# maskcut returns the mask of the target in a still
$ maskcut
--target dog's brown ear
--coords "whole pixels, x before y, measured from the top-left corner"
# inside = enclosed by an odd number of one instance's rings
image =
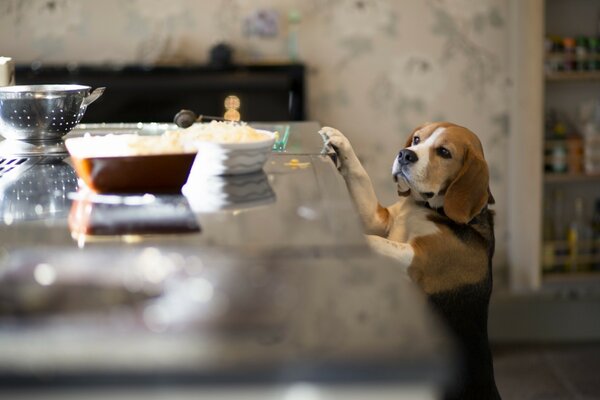
[[[487,204],[495,204],[495,199],[492,194],[488,186],[488,199]]]
[[[462,167],[457,176],[451,183],[448,188],[445,195],[443,208],[446,215],[454,221],[461,224],[465,224],[471,221],[488,204],[493,204],[494,200],[489,191],[489,173],[487,164],[482,157],[474,153],[472,149],[467,149]]]

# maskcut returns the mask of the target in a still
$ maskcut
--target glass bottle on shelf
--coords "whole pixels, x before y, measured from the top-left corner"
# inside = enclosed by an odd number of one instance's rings
[[[583,174],[583,168],[584,146],[583,138],[576,129],[570,129],[570,132],[567,136],[566,144],[567,154],[567,169],[570,174]]]
[[[552,163],[552,171],[556,173],[563,173],[567,171],[567,157],[566,134],[566,128],[565,124],[561,122],[557,122],[553,129]]]
[[[574,38],[570,37],[564,37],[563,40],[564,55],[563,70],[566,71],[571,71],[575,70],[576,66],[576,43]]]
[[[545,129],[545,137],[546,141],[545,146],[545,170],[554,173],[562,173],[566,172],[568,167],[567,158],[567,130],[566,125],[559,116],[557,110],[549,110],[546,116]]]
[[[575,64],[578,71],[583,71],[588,70],[588,38],[584,36],[580,36],[576,38],[575,46],[576,62]]]
[[[543,272],[552,272],[556,266],[555,247],[554,221],[553,216],[554,211],[551,197],[547,196],[544,199],[543,222],[543,234],[542,253],[543,251],[542,260],[542,268]]]
[[[596,100],[582,103],[579,107],[580,123],[583,140],[583,156],[584,170],[586,174],[600,174],[600,97]]]
[[[584,209],[583,200],[580,196],[575,199],[574,208],[575,214],[573,219],[569,225],[567,237],[569,254],[566,268],[568,272],[579,272],[589,270],[590,264],[591,246],[590,246],[592,239],[591,228],[586,220],[584,216]]]
[[[597,58],[600,53],[600,48],[599,44],[600,44],[599,38],[593,37],[588,37],[588,62],[587,68],[592,71],[600,70],[600,59]]]
[[[562,271],[564,268],[564,261],[568,254],[568,248],[566,242],[567,226],[565,212],[565,205],[564,194],[562,190],[558,189],[554,191],[552,201],[552,225],[553,243],[555,259],[553,270]]]
[[[291,10],[288,14],[288,29],[287,48],[289,60],[292,62],[298,62],[299,58],[299,27],[301,20],[301,15],[299,11],[295,10]]]
[[[592,270],[596,271],[600,271],[600,199],[596,199],[595,204],[594,213],[592,217],[592,235],[593,239],[592,256]]]

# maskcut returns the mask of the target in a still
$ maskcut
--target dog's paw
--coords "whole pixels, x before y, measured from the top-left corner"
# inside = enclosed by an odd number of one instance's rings
[[[353,150],[348,139],[338,130],[334,128],[328,127],[323,127],[319,132],[323,139],[326,146],[330,147],[340,156]]]

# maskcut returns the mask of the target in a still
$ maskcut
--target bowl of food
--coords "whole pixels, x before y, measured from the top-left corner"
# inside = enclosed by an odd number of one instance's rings
[[[243,123],[212,121],[213,122],[194,124],[187,128],[168,132],[174,135],[181,135],[182,140],[194,147],[199,152],[193,165],[191,174],[195,176],[218,175],[235,175],[252,173],[261,171],[269,155],[278,136],[278,133],[253,128],[249,125]]]
[[[80,121],[89,105],[103,94],[105,87],[98,88],[91,92],[91,87],[87,86],[70,84],[50,84],[46,85],[21,85],[0,87],[0,134],[7,139],[23,140],[36,142],[53,141],[60,141],[64,135],[74,128]]]
[[[147,135],[134,133],[128,134],[87,135],[68,138],[65,143],[76,171],[87,187],[98,193],[167,193],[180,192],[183,185],[190,179],[202,181],[202,176],[211,175],[231,175],[255,172],[261,170],[274,144],[276,133],[254,129],[244,124],[237,124],[226,122],[212,122],[208,124],[198,124],[186,129],[172,130],[165,129],[162,133]]]
[[[73,165],[79,177],[89,189],[97,193],[179,193],[187,179],[192,165],[196,156],[196,150],[191,147],[186,147],[180,143],[162,135],[156,136],[148,136],[133,134],[112,135],[87,136],[68,138],[65,143]]]

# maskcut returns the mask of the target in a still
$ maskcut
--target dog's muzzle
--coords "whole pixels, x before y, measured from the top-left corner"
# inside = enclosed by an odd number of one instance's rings
[[[393,178],[395,182],[399,182],[398,181],[399,176],[406,180],[406,175],[402,173],[402,167],[408,166],[417,162],[418,158],[417,154],[413,151],[409,149],[402,149],[399,153],[395,159],[393,164],[392,171]]]

